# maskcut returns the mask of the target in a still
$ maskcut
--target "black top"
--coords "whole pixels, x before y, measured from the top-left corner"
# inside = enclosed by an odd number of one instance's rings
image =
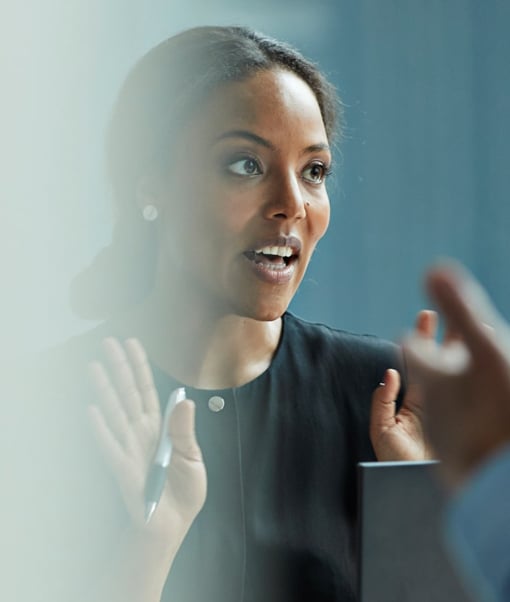
[[[196,428],[208,475],[208,498],[183,543],[167,581],[163,599],[171,602],[349,602],[355,599],[356,462],[374,460],[368,429],[371,396],[387,368],[399,365],[395,346],[374,337],[355,335],[307,322],[288,313],[284,315],[281,341],[269,369],[245,386],[224,390],[199,390],[177,381],[154,367],[155,381],[163,401],[175,387],[185,385],[188,397],[196,402]],[[81,534],[69,538],[83,556],[81,566],[94,575],[94,561],[104,562],[105,549],[101,543],[105,525],[124,520],[122,502],[113,500],[110,476],[100,483],[92,467],[102,460],[91,450],[84,414],[77,413],[74,426],[81,435],[72,441],[73,448],[89,450],[77,460],[70,451],[71,489],[87,506]],[[85,373],[85,357],[97,357],[98,342],[108,331],[103,327],[70,341],[67,355],[76,356],[76,349],[80,349],[79,369]],[[212,396],[220,396],[225,402],[223,409],[214,413],[207,403]],[[93,542],[90,556],[82,550],[80,537]],[[87,488],[87,473],[94,474],[93,490]],[[72,370],[69,374],[77,391]]]

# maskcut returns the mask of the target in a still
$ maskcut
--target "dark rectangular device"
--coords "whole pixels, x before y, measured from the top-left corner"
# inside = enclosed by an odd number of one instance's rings
[[[473,602],[459,581],[446,551],[442,535],[442,526],[445,495],[434,474],[437,469],[437,462],[371,462],[359,464],[359,537],[358,541],[359,569],[359,602]]]

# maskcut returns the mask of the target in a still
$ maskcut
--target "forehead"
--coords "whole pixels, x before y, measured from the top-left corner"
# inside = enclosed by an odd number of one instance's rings
[[[267,70],[258,73],[242,81],[227,83],[215,90],[194,120],[191,129],[195,134],[212,140],[228,130],[247,129],[276,142],[278,138],[298,135],[308,144],[327,143],[327,138],[318,102],[311,88],[300,78],[291,72],[280,70]]]

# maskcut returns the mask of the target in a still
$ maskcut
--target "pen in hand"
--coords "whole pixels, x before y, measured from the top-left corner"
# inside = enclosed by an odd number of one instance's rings
[[[171,392],[162,419],[160,432],[157,446],[153,461],[149,470],[145,486],[145,522],[149,522],[160,500],[166,481],[168,468],[171,459],[172,447],[168,427],[170,416],[175,406],[180,402],[184,400],[186,396],[186,392],[183,386]]]

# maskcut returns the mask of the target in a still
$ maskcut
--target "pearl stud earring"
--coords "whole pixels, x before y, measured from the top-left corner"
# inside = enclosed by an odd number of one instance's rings
[[[157,219],[158,215],[158,211],[157,207],[151,204],[149,204],[144,207],[142,212],[143,216],[143,218],[147,221],[153,221]]]

